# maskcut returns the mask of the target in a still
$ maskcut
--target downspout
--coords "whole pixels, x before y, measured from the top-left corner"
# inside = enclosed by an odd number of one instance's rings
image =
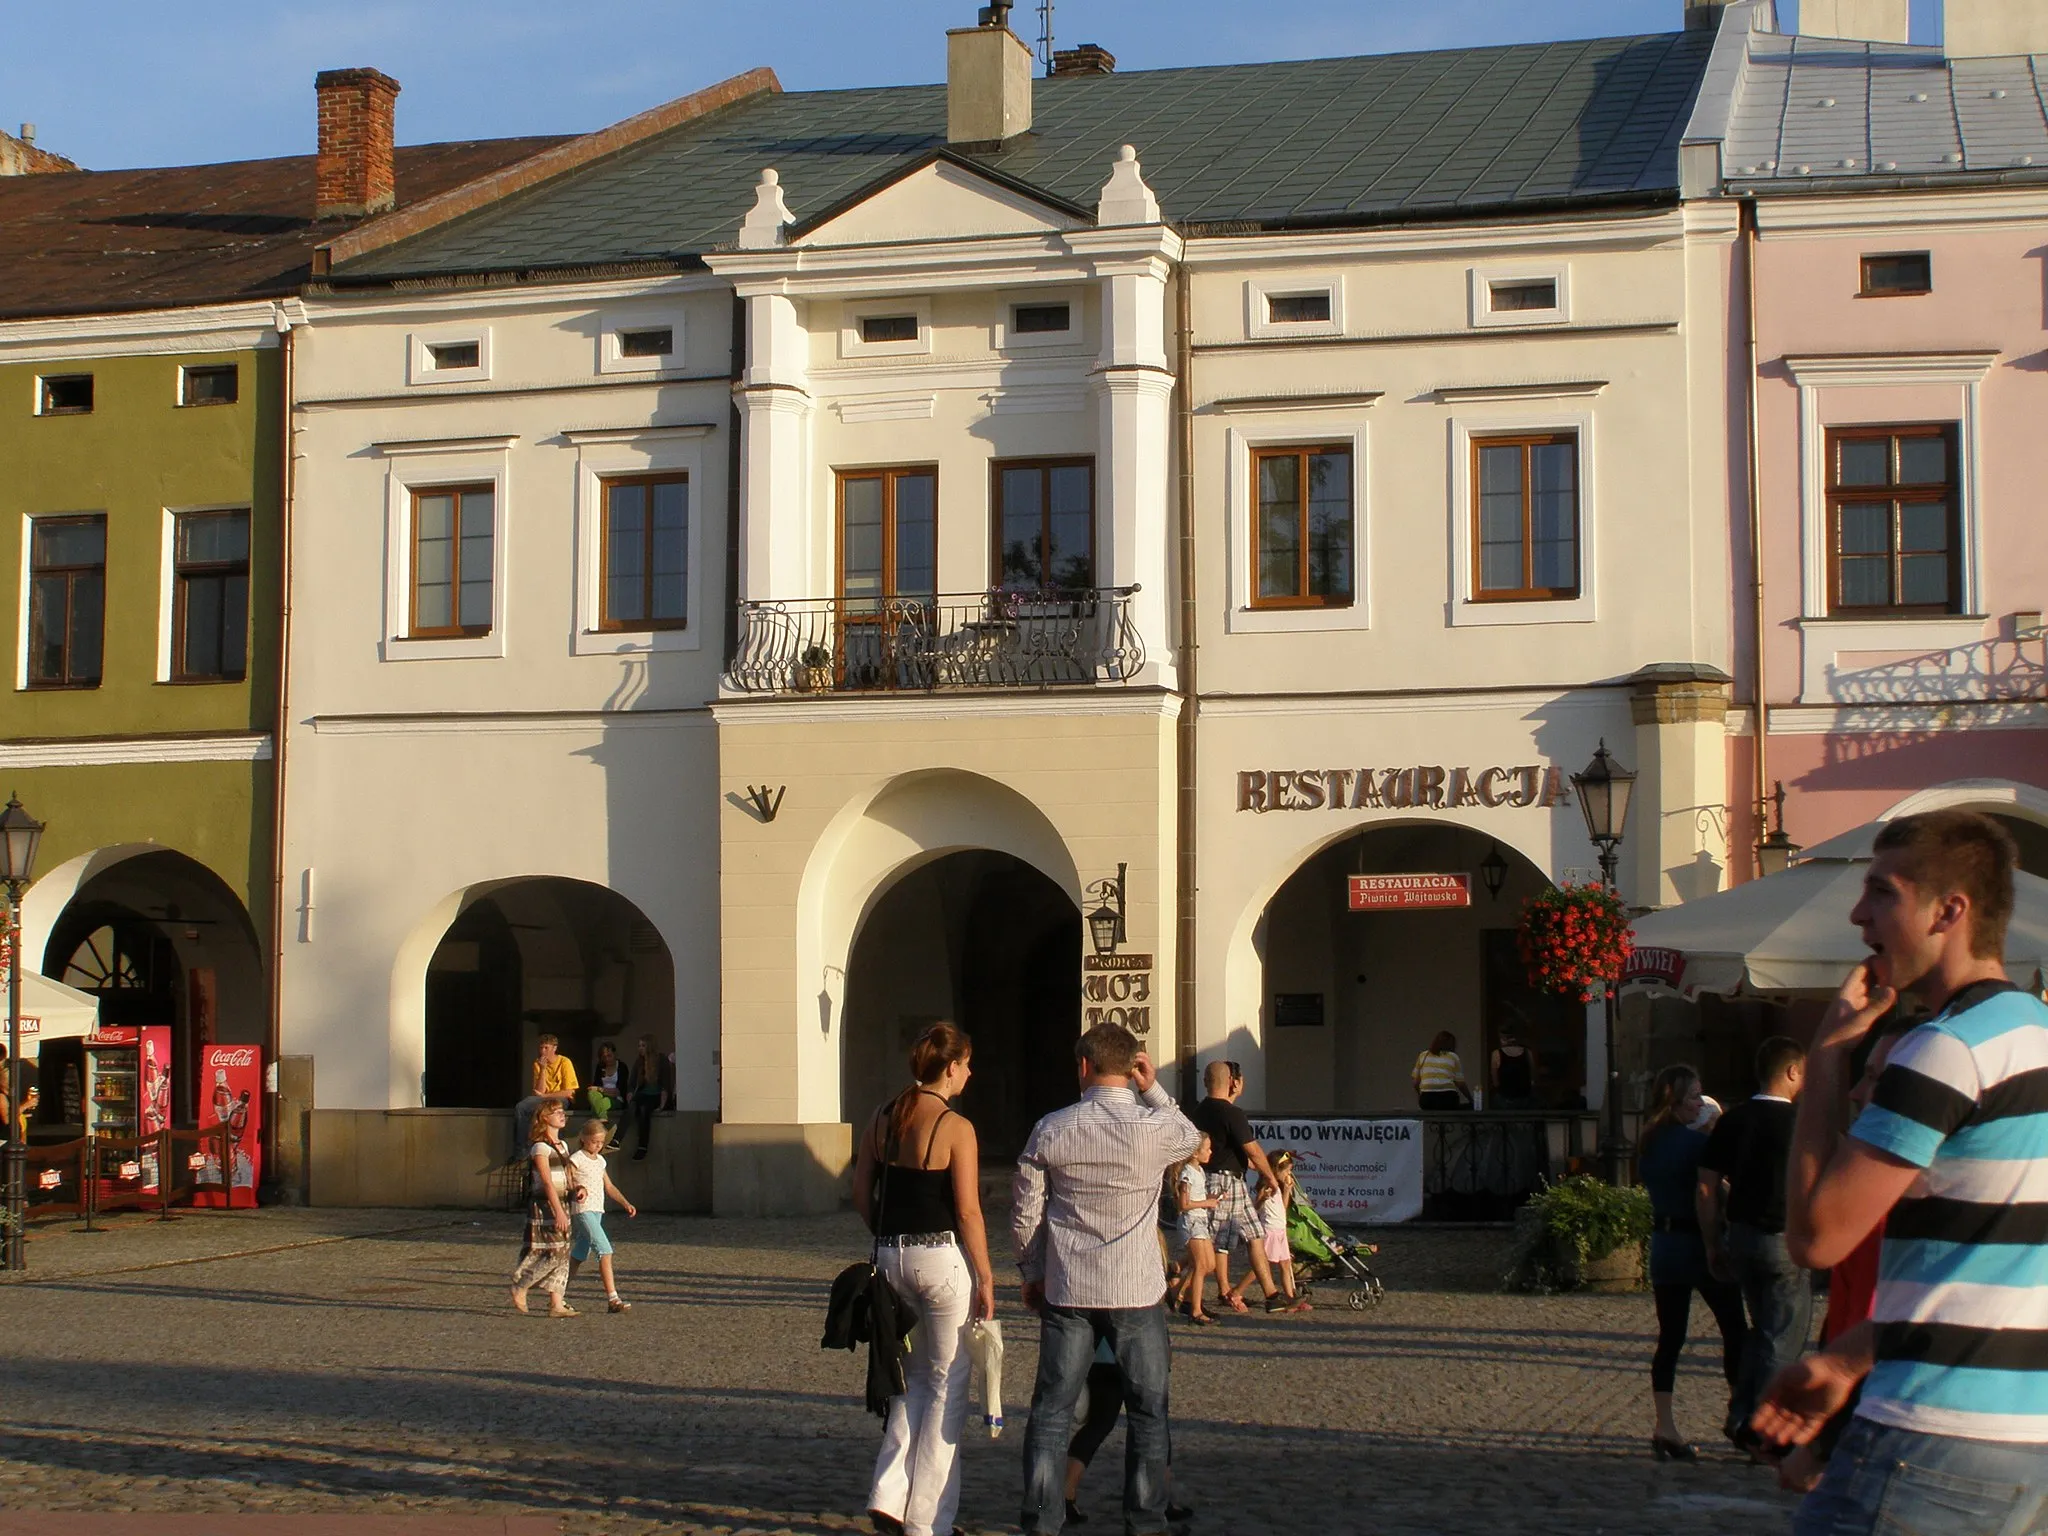
[[[1747,498],[1749,553],[1751,563],[1753,740],[1751,809],[1754,821],[1752,844],[1760,843],[1763,835],[1762,816],[1769,782],[1767,760],[1766,619],[1761,496],[1758,311],[1757,280],[1758,225],[1755,199],[1745,199],[1740,204],[1745,291],[1746,351],[1745,394],[1747,413]],[[1761,874],[1760,867],[1751,862],[1752,874]]]
[[[281,446],[279,519],[279,629],[276,709],[273,725],[272,887],[270,909],[269,1006],[265,1040],[264,1109],[259,1142],[272,1199],[279,1197],[277,1153],[281,1066],[283,986],[282,959],[285,943],[285,779],[289,710],[295,469],[293,418],[295,395],[295,329],[281,307],[278,313],[280,358]]]
[[[1177,677],[1180,705],[1176,726],[1176,913],[1174,962],[1177,1037],[1182,1061],[1179,1088],[1183,1100],[1191,1100],[1195,1091],[1197,981],[1198,803],[1196,797],[1197,737],[1199,696],[1197,666],[1199,612],[1195,538],[1193,364],[1190,271],[1184,260],[1176,276],[1176,394],[1175,398],[1178,615]]]

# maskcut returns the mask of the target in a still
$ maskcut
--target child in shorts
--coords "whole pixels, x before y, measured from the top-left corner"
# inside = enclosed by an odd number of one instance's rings
[[[638,1211],[610,1179],[603,1154],[609,1132],[605,1121],[592,1118],[579,1131],[579,1149],[568,1158],[568,1181],[571,1187],[572,1242],[570,1264],[571,1280],[577,1268],[595,1254],[607,1296],[608,1312],[621,1314],[630,1310],[630,1305],[621,1298],[616,1286],[611,1245],[603,1228],[606,1197],[615,1200],[631,1219]]]
[[[1207,1278],[1214,1268],[1213,1214],[1219,1202],[1210,1193],[1205,1167],[1213,1153],[1209,1136],[1202,1135],[1194,1152],[1173,1173],[1182,1234],[1188,1249],[1188,1266],[1174,1297],[1174,1305],[1184,1304],[1192,1321],[1205,1327],[1215,1320],[1203,1309]]]

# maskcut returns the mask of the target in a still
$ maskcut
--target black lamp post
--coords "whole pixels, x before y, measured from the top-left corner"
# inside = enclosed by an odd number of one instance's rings
[[[44,825],[32,818],[12,795],[0,814],[0,883],[5,885],[7,904],[8,1016],[7,1104],[8,1108],[5,1151],[5,1192],[6,1230],[0,1246],[0,1267],[13,1272],[25,1269],[26,1158],[22,1109],[20,902],[22,892],[30,881]]]
[[[1589,767],[1571,778],[1591,839],[1598,850],[1603,882],[1611,892],[1616,889],[1617,849],[1623,838],[1625,822],[1636,774],[1620,765],[1608,752],[1602,739]],[[1612,980],[1604,988],[1605,1042],[1608,1079],[1604,1098],[1603,1141],[1599,1154],[1610,1183],[1618,1187],[1626,1184],[1634,1150],[1625,1133],[1621,1116],[1619,1063],[1616,1051],[1617,994]]]
[[[1782,782],[1774,783],[1774,793],[1769,799],[1775,810],[1775,827],[1760,840],[1756,851],[1760,876],[1767,876],[1783,872],[1800,853],[1801,847],[1783,830],[1785,793]],[[1761,820],[1762,805],[1759,810]]]
[[[1094,952],[1100,957],[1115,953],[1119,945],[1127,940],[1125,917],[1125,891],[1127,864],[1120,862],[1115,880],[1099,880],[1090,885],[1086,893],[1086,899],[1097,904],[1086,919]]]

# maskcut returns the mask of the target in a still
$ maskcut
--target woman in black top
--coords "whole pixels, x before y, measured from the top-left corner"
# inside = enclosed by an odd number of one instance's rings
[[[959,1500],[958,1448],[968,1409],[970,1358],[967,1342],[971,1322],[994,1316],[994,1284],[979,1196],[978,1142],[971,1124],[950,1107],[971,1076],[971,1040],[958,1027],[940,1022],[919,1038],[910,1055],[913,1084],[875,1114],[860,1143],[852,1185],[857,1210],[876,1235],[876,1266],[918,1316],[905,1366],[906,1393],[892,1400],[867,1506],[871,1521],[884,1536],[949,1536]]]

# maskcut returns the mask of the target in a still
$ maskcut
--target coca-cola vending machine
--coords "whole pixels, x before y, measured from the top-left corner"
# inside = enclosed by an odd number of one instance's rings
[[[255,1207],[260,1171],[260,1137],[263,1067],[261,1047],[249,1045],[211,1045],[200,1053],[201,1098],[198,1113],[199,1129],[208,1131],[227,1126],[226,1168],[212,1167],[203,1172],[192,1199],[195,1206]]]
[[[170,1029],[165,1026],[101,1026],[86,1039],[87,1078],[86,1089],[91,1108],[93,1134],[125,1140],[154,1137],[168,1126],[170,1117]],[[102,1161],[101,1180],[116,1192],[157,1191],[161,1185],[156,1150],[147,1144],[137,1152],[123,1149],[118,1157]]]

